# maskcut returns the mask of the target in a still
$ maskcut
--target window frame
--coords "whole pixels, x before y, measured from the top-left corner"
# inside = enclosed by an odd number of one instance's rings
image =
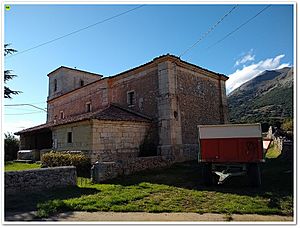
[[[127,91],[127,103],[129,107],[131,107],[135,106],[136,100],[136,95],[134,90],[129,90],[131,91]]]
[[[92,107],[91,102],[86,102],[86,112],[92,112]]]
[[[65,117],[64,112],[62,111],[60,111],[60,119],[64,119]]]

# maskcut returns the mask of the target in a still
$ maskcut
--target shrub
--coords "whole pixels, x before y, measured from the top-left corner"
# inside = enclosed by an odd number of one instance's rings
[[[47,167],[68,166],[75,166],[77,171],[77,175],[80,176],[85,177],[89,177],[90,175],[91,164],[90,163],[90,159],[86,157],[83,153],[65,152],[59,152],[51,151],[51,152],[44,154],[41,159],[42,167]]]
[[[286,131],[293,131],[293,119],[291,118],[286,118],[283,122],[281,126],[282,129]]]
[[[15,137],[12,133],[5,133],[5,145],[4,149],[5,155],[5,161],[11,161],[17,159],[17,155],[19,148],[19,139]]]

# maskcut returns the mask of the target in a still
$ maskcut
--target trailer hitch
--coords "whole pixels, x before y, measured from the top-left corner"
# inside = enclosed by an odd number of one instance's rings
[[[231,177],[234,176],[239,176],[246,175],[246,171],[236,172],[228,172],[228,174],[225,170],[221,172],[217,171],[214,171],[215,174],[219,176],[218,184],[223,184],[225,181],[226,180]]]

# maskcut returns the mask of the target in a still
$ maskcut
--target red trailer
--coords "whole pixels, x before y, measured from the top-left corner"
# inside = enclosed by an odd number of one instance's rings
[[[264,153],[267,149],[270,143],[263,144],[262,132],[261,131],[261,124],[227,124],[223,125],[198,125],[199,139],[199,152],[198,161],[203,164],[203,174],[206,184],[211,184],[216,183],[221,184],[230,177],[244,175],[248,175],[252,185],[261,185],[261,178],[260,163],[264,162]],[[268,145],[265,149],[263,145]]]

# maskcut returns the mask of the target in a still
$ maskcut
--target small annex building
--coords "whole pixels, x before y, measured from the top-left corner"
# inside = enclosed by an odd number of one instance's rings
[[[148,156],[158,156],[166,158],[173,162],[177,162],[197,159],[198,148],[197,125],[206,124],[221,124],[227,122],[228,116],[225,81],[229,78],[222,74],[216,73],[184,61],[175,56],[167,54],[156,58],[149,62],[113,76],[105,77],[101,75],[62,66],[49,73],[49,89],[47,101],[47,120],[44,124],[14,133],[20,136],[20,150],[57,151],[82,151],[90,158],[92,163],[101,162],[123,161]]]

